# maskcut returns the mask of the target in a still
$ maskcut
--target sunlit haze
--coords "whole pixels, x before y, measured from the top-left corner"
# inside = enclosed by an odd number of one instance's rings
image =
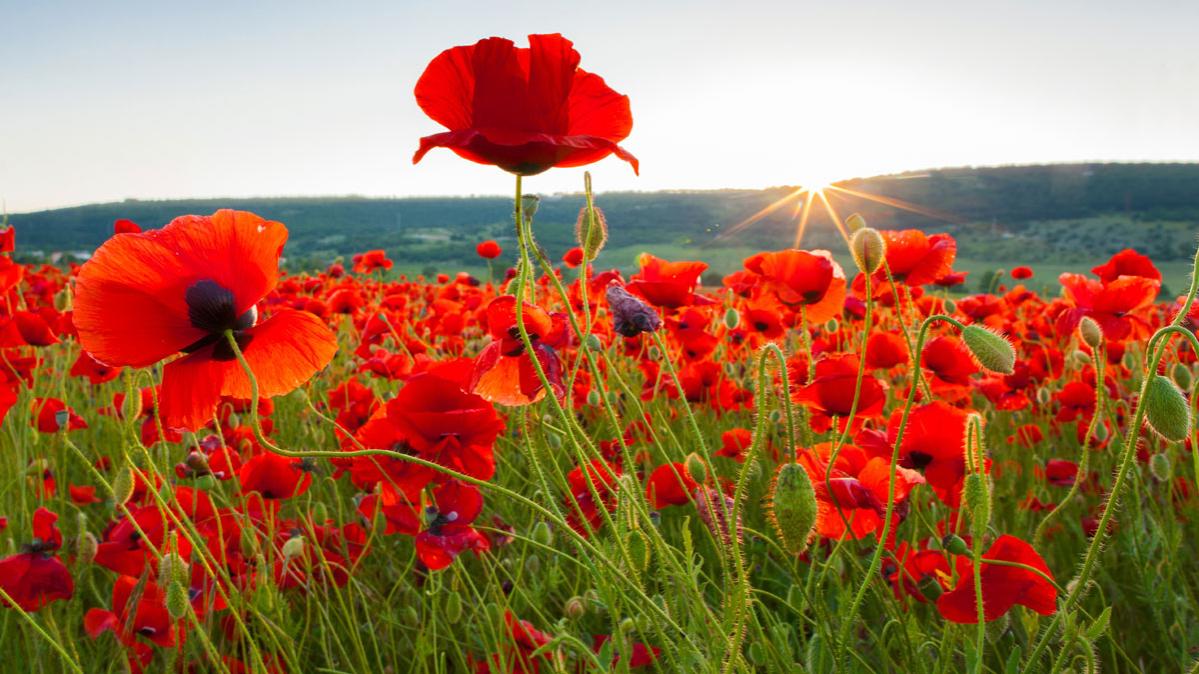
[[[524,44],[528,32],[560,32],[574,41],[583,65],[632,99],[635,129],[623,145],[641,160],[641,177],[615,158],[591,167],[599,190],[643,190],[826,184],[837,179],[933,167],[1098,160],[1199,160],[1199,51],[1195,47],[1199,2],[1121,3],[1014,1],[981,8],[953,2],[778,3],[650,2],[568,3],[266,3],[249,10],[240,3],[20,3],[9,0],[0,7],[0,197],[10,212],[133,198],[354,194],[388,196],[508,193],[512,178],[493,167],[470,164],[440,148],[416,166],[410,162],[419,137],[444,130],[416,107],[412,87],[428,61],[445,48],[497,34]],[[582,170],[555,170],[527,181],[527,189],[546,192],[579,190]]]

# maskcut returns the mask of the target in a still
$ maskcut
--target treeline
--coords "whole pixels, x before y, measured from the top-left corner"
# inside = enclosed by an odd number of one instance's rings
[[[1079,164],[945,169],[845,181],[827,192],[830,204],[841,217],[859,211],[872,225],[883,228],[917,228],[955,233],[964,254],[999,259],[1088,259],[1132,245],[1161,260],[1188,258],[1199,223],[1199,164]],[[292,233],[286,253],[294,265],[314,265],[367,249],[382,248],[412,264],[436,266],[473,261],[474,243],[489,237],[512,244],[511,201],[505,197],[409,198],[315,197],[148,201],[134,200],[12,215],[22,252],[90,251],[110,236],[114,219],[128,218],[146,227],[159,227],[180,214],[205,213],[224,207],[246,209],[286,223]],[[790,202],[749,226],[730,232],[736,225],[796,191],[791,185],[759,190],[604,193],[598,196],[618,246],[657,244],[781,248],[793,243],[796,207]],[[537,218],[538,240],[548,249],[559,252],[572,245],[574,223],[584,199],[579,194],[543,195]],[[819,202],[814,206],[803,244],[808,247],[834,247],[838,240],[829,215]]]

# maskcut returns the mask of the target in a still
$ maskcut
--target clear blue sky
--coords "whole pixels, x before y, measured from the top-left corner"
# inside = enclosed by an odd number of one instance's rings
[[[598,190],[788,185],[935,166],[1088,160],[1199,160],[1199,2],[1146,0],[1136,2],[1010,1],[989,3],[937,2],[540,2],[270,2],[247,9],[238,2],[0,2],[0,195],[11,212],[126,198],[346,194],[387,195],[508,193],[512,177],[436,149],[417,167],[409,162],[420,136],[443,130],[416,107],[411,89],[427,62],[441,50],[494,34],[522,41],[530,32],[561,32],[577,44],[584,68],[603,75],[614,89],[631,96],[636,128],[624,145],[642,160],[641,178],[615,158],[592,167]],[[528,180],[531,191],[573,191],[581,188],[581,170],[558,170]]]

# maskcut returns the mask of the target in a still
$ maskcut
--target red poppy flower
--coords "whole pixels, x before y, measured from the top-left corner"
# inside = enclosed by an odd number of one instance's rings
[[[569,268],[575,268],[581,265],[584,261],[585,252],[581,248],[576,246],[571,248],[564,253],[562,260],[565,265]]]
[[[921,357],[923,366],[932,372],[936,378],[950,384],[962,386],[969,384],[971,376],[979,371],[979,367],[970,352],[959,338],[948,336],[940,336],[929,341],[925,346]]]
[[[963,452],[967,412],[939,401],[920,406],[911,411],[900,448],[900,462],[903,467],[922,470],[927,482],[942,501],[952,507],[957,507],[961,497],[961,488],[965,473],[965,460]],[[887,442],[893,446],[896,439],[902,417],[902,410],[895,410],[892,414],[888,425]]]
[[[722,447],[715,452],[716,456],[721,456],[743,462],[746,452],[752,444],[753,434],[749,429],[741,428],[735,428],[728,431],[723,432],[721,436]]]
[[[846,284],[844,272],[827,250],[808,251],[791,249],[782,251],[757,253],[743,261],[746,269],[761,276],[765,287],[771,290],[780,303],[797,308],[803,305],[807,321],[818,323],[840,315],[844,302]]]
[[[913,287],[932,283],[951,272],[953,263],[956,257],[956,242],[949,234],[935,234],[930,237],[920,230],[910,229],[901,231],[885,230],[881,232],[886,244],[886,252],[885,259],[893,277]]]
[[[69,599],[73,596],[74,584],[69,572],[61,560],[51,554],[62,546],[62,536],[56,525],[58,515],[44,508],[38,508],[33,515],[33,541],[25,547],[25,551],[0,560],[0,586],[16,606],[25,611],[36,611],[52,601]],[[0,605],[11,606],[9,602],[0,600]]]
[[[858,356],[846,354],[826,356],[820,359],[815,365],[815,377],[806,384],[798,388],[795,397],[797,402],[812,411],[811,424],[813,429],[820,434],[830,429],[833,417],[837,417],[839,426],[844,428],[853,407],[856,391],[858,399],[853,428],[859,428],[864,421],[881,415],[886,401],[886,387],[876,378],[864,372],[860,392],[857,385],[859,362]]]
[[[828,467],[832,446],[826,442],[798,453],[797,462],[803,465],[811,479],[816,493],[818,512],[815,531],[825,538],[838,539],[848,535],[856,540],[881,531],[884,521],[890,481],[890,462],[882,457],[870,457],[862,448],[844,444],[830,473]],[[926,481],[916,471],[897,466],[896,479],[896,505],[902,508],[894,516],[899,522],[911,488]],[[830,474],[829,484],[825,484],[825,474]]]
[[[585,472],[582,466],[575,467],[566,476],[570,490],[565,508],[568,513],[568,522],[572,528],[585,536],[599,528],[603,521],[600,507],[610,512],[615,508],[616,481],[620,474],[620,466],[593,459],[587,466]]]
[[[917,549],[905,542],[900,542],[896,547],[894,559],[888,558],[883,563],[883,575],[891,581],[896,597],[910,596],[922,604],[928,600],[921,586],[931,583],[938,596],[942,589],[941,579],[950,575],[950,566],[945,554],[939,550]]]
[[[654,509],[661,509],[667,506],[678,505],[685,505],[691,501],[691,495],[699,486],[689,473],[683,463],[676,462],[662,465],[656,468],[647,481],[646,495]]]
[[[43,433],[56,433],[62,430],[74,431],[88,428],[88,424],[72,409],[56,398],[39,398],[34,400],[32,424],[38,430]]]
[[[225,340],[224,331],[232,329],[258,381],[260,396],[271,397],[293,391],[329,362],[338,347],[332,331],[312,314],[282,308],[260,323],[256,304],[277,284],[279,259],[287,234],[285,226],[245,212],[222,210],[210,216],[183,216],[159,230],[116,235],[99,248],[81,268],[76,283],[74,321],[82,346],[104,365],[145,367],[182,351],[188,355],[168,363],[163,370],[161,412],[167,425],[196,430],[210,421],[222,396],[249,399],[250,383]]]
[[[1027,266],[1018,266],[1011,269],[1010,274],[1013,279],[1022,280],[1032,278],[1034,274],[1033,270]]]
[[[476,246],[476,252],[478,256],[487,259],[493,259],[499,257],[502,253],[502,248],[495,240],[488,240],[480,243]]]
[[[78,357],[70,369],[69,374],[76,377],[87,377],[91,384],[100,384],[114,379],[120,375],[122,369],[118,367],[111,367],[101,364],[85,351],[81,351]]]
[[[370,273],[376,270],[385,270],[393,268],[393,261],[387,258],[385,250],[377,249],[352,256],[353,270],[358,273]]]
[[[458,555],[467,550],[472,550],[477,553],[490,550],[489,540],[471,526],[482,510],[483,499],[477,487],[455,480],[450,480],[433,490],[433,504],[427,509],[428,525],[415,539],[416,550],[421,562],[431,570],[445,569]]]
[[[1149,326],[1142,313],[1151,307],[1160,289],[1160,281],[1142,276],[1122,275],[1107,283],[1088,278],[1080,274],[1064,273],[1058,278],[1064,289],[1064,298],[1069,306],[1059,313],[1056,320],[1056,328],[1060,336],[1068,335],[1076,328],[1082,317],[1089,316],[1099,324],[1108,340],[1120,341],[1130,338],[1139,338],[1148,334]]]
[[[113,226],[113,234],[130,233],[139,233],[144,230],[134,221],[126,219],[115,219]]]
[[[477,355],[468,390],[489,401],[509,406],[520,406],[534,403],[545,397],[545,389],[521,338],[516,317],[516,298],[512,296],[501,296],[492,301],[486,309],[487,330],[493,340]],[[528,334],[536,357],[556,397],[561,398],[565,394],[560,360],[553,346],[564,339],[565,326],[536,305],[524,302],[522,308],[522,322]]]
[[[593,163],[613,153],[639,170],[637,159],[617,145],[631,133],[632,121],[628,98],[610,89],[601,77],[578,69],[580,57],[570,41],[557,34],[529,35],[530,48],[517,48],[512,41],[496,37],[481,40],[473,45],[450,48],[434,58],[415,85],[416,102],[428,116],[450,130],[422,138],[412,161],[416,163],[433,147],[447,147],[461,157],[478,163],[494,165],[517,175],[532,176],[554,167],[575,167]]]
[[[981,568],[981,579],[984,619],[988,622],[998,619],[1018,603],[1042,615],[1052,615],[1056,610],[1057,591],[1050,582],[1035,573],[1022,568],[984,563]],[[939,598],[937,607],[943,617],[952,622],[967,624],[978,624],[977,601],[974,586],[974,564],[968,555],[957,556],[956,563],[959,576],[957,586]],[[987,559],[1017,562],[1039,570],[1052,580],[1052,575],[1043,559],[1028,543],[1009,535],[998,537],[982,557]]]
[[[176,628],[165,607],[165,594],[152,580],[141,584],[139,578],[123,575],[116,580],[113,588],[111,610],[92,608],[84,615],[84,627],[89,636],[94,639],[106,631],[113,631],[125,647],[132,647],[137,643],[136,637],[140,636],[163,648],[169,648],[175,645]],[[136,606],[129,606],[136,594],[137,598]],[[136,593],[140,584],[140,594]]]
[[[1135,276],[1160,281],[1162,277],[1160,272],[1149,258],[1132,249],[1124,249],[1114,255],[1105,263],[1092,268],[1091,272],[1098,276],[1103,283],[1110,283],[1122,276]]]
[[[867,342],[866,358],[867,366],[872,369],[888,369],[908,363],[909,358],[908,348],[903,338],[894,332],[876,332],[871,334]]]
[[[701,275],[707,268],[707,263],[690,261],[670,262],[646,253],[639,256],[640,272],[632,277],[625,287],[630,291],[640,296],[653,305],[665,308],[677,308],[694,304],[712,304],[713,300],[695,293]]]
[[[301,495],[307,491],[312,479],[311,470],[299,460],[267,452],[263,452],[251,458],[241,465],[238,475],[239,482],[243,492],[256,492],[266,499],[286,499]]]
[[[1048,459],[1045,468],[1045,476],[1047,481],[1051,484],[1058,486],[1070,486],[1074,484],[1078,474],[1078,465],[1071,461],[1060,459]]]

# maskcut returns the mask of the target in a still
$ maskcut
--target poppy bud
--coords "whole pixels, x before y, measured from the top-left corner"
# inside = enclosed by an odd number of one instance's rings
[[[563,611],[566,618],[570,620],[576,620],[582,617],[586,612],[586,605],[583,599],[578,596],[573,596],[565,603]]]
[[[214,488],[217,484],[217,479],[210,473],[208,474],[201,475],[195,480],[194,484],[197,489],[204,490],[208,490]]]
[[[188,593],[184,586],[179,584],[171,584],[166,587],[165,607],[170,617],[174,620],[179,620],[188,614],[189,603]]]
[[[985,535],[991,512],[990,496],[989,491],[985,482],[986,476],[980,473],[971,473],[965,477],[962,494],[962,503],[969,509],[971,516],[972,533],[976,538]]]
[[[603,345],[599,337],[593,333],[588,335],[586,341],[587,348],[597,351],[603,350]]]
[[[98,539],[90,532],[84,531],[78,538],[76,542],[76,551],[77,559],[84,564],[91,563],[94,559],[98,550]]]
[[[119,470],[110,486],[115,504],[119,506],[127,503],[134,493],[135,486],[133,476],[131,470],[127,464]]]
[[[825,327],[825,332],[830,333],[836,333],[839,328],[839,321],[834,318],[826,322]]]
[[[702,458],[697,455],[694,451],[686,456],[684,464],[688,474],[696,483],[702,484],[706,482],[708,469]]]
[[[1151,428],[1165,439],[1176,442],[1184,441],[1191,433],[1191,410],[1185,395],[1176,383],[1161,375],[1153,375],[1149,382],[1144,399],[1140,403],[1145,406],[1146,417]]]
[[[158,585],[165,587],[173,584],[184,585],[190,583],[189,564],[176,552],[169,552],[162,557],[159,564]]]
[[[1080,350],[1075,350],[1070,354],[1070,358],[1073,363],[1079,367],[1083,367],[1089,363],[1090,359],[1086,353]]]
[[[886,247],[885,241],[879,232],[871,227],[864,227],[854,232],[850,241],[850,250],[855,263],[864,274],[872,275],[880,269],[885,259]]]
[[[740,313],[734,308],[730,308],[724,313],[723,322],[726,328],[730,330],[734,330],[739,326],[740,320]]]
[[[1164,451],[1153,455],[1150,459],[1149,464],[1150,473],[1158,480],[1162,482],[1166,482],[1170,480],[1172,476],[1172,467],[1170,458]]]
[[[282,553],[285,559],[289,560],[304,553],[305,547],[304,538],[301,536],[293,536],[286,541],[282,547]]]
[[[629,532],[626,544],[633,567],[636,572],[641,573],[645,571],[649,568],[650,556],[650,542],[646,534],[638,528]]]
[[[964,555],[969,554],[969,548],[962,538],[954,534],[949,534],[942,539],[942,547],[950,553],[958,555]]]
[[[529,575],[534,577],[539,576],[541,569],[541,565],[540,558],[534,554],[530,554],[525,557],[524,564],[524,569]]]
[[[633,337],[645,332],[654,332],[660,328],[662,321],[656,311],[640,299],[630,293],[623,287],[618,284],[614,284],[607,288],[606,295],[613,318],[615,332],[627,337]]]
[[[1050,390],[1046,387],[1042,387],[1037,390],[1036,397],[1039,404],[1042,405],[1047,405],[1051,402],[1052,396]]]
[[[763,647],[761,641],[753,640],[749,645],[747,650],[749,663],[760,668],[767,666],[767,657]]]
[[[818,514],[817,501],[812,483],[804,467],[797,463],[787,463],[780,467],[773,484],[770,499],[770,518],[784,549],[795,555],[801,554],[806,548],[812,535]]]
[[[589,210],[586,206],[580,210],[575,229],[576,241],[584,252],[585,260],[589,262],[595,259],[606,243],[608,229],[605,216],[600,208],[594,207]]]
[[[447,595],[444,607],[444,614],[450,624],[455,624],[461,619],[462,613],[462,602],[460,593],[452,591]]]
[[[855,232],[866,227],[865,219],[858,213],[854,213],[846,218],[845,224],[849,232]]]
[[[1080,321],[1077,329],[1080,340],[1092,349],[1097,349],[1102,342],[1103,336],[1102,330],[1098,323],[1088,316],[1084,316]]]
[[[122,411],[123,419],[130,422],[139,418],[142,412],[142,396],[136,392],[132,395],[126,395],[122,403]]]
[[[933,576],[926,576],[919,581],[918,588],[922,596],[930,602],[935,601],[942,595],[944,590],[938,581]],[[959,537],[957,540],[962,541]]]
[[[1096,425],[1094,434],[1095,440],[1102,442],[1108,438],[1108,426],[1104,423],[1101,422]]]
[[[1011,343],[1004,337],[986,328],[975,325],[968,325],[960,332],[963,341],[981,366],[990,371],[1003,374],[1013,374],[1016,356]]]
[[[601,398],[600,394],[597,390],[593,389],[588,392],[587,399],[587,404],[591,406],[597,406],[601,403]]]
[[[521,204],[522,212],[526,220],[531,220],[537,212],[541,198],[535,194],[523,194],[521,200]]]
[[[956,303],[952,300],[947,298],[943,302],[943,309],[944,313],[951,315],[956,312]]]
[[[547,547],[552,546],[553,542],[553,533],[549,524],[544,521],[539,521],[533,528],[532,537],[535,542]]]
[[[1193,382],[1193,378],[1191,370],[1181,363],[1178,363],[1174,366],[1172,374],[1175,382],[1182,390],[1189,390]]]

